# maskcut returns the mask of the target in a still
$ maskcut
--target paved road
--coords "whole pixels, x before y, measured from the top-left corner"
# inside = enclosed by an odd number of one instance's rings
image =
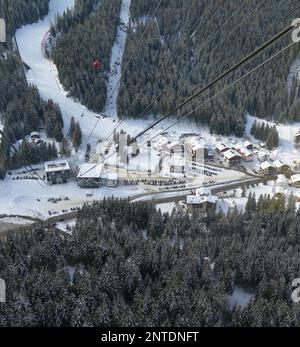
[[[141,194],[130,197],[128,201],[132,202],[145,201],[152,202],[156,204],[172,202],[178,202],[186,198],[187,194],[188,195],[194,194],[197,187],[193,188],[170,191],[153,193]],[[207,185],[204,187],[210,188],[213,194],[215,194],[239,188],[246,185],[254,184],[263,182],[265,178],[257,177],[237,181],[217,184]],[[53,216],[49,218],[45,221],[35,221],[35,223],[30,225],[31,227],[34,225],[41,224],[55,226],[59,222],[66,222],[77,218],[78,211],[71,211],[73,212],[66,213],[62,215]],[[276,178],[274,177],[268,177],[268,181]]]

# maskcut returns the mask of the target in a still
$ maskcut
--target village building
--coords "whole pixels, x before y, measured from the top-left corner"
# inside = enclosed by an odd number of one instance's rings
[[[229,168],[231,167],[235,167],[240,165],[242,160],[242,158],[240,154],[237,151],[233,150],[229,150],[225,152],[224,153],[224,166]]]
[[[286,173],[290,170],[290,166],[287,164],[285,164],[279,160],[275,160],[277,161],[273,161],[275,162],[273,163],[277,170],[277,172],[281,174]]]
[[[47,182],[52,185],[55,184],[59,184],[68,183],[70,179],[70,167],[68,162],[66,161],[56,161],[54,162],[46,162],[45,165],[45,170]]]
[[[283,175],[280,174],[275,182],[274,181],[273,192],[276,194],[285,194],[285,193],[288,188],[288,182],[287,178]]]
[[[265,176],[269,176],[276,175],[277,171],[277,170],[274,164],[270,162],[266,161],[262,163],[261,163],[259,167],[261,174],[263,174]]]
[[[217,143],[216,146],[216,151],[220,154],[222,154],[227,151],[231,149],[229,146],[223,143]]]
[[[85,163],[80,166],[80,170],[78,175],[77,178],[77,183],[79,187],[84,188],[98,188],[101,186],[102,182],[102,178],[101,178],[103,171],[103,164],[99,164]]]
[[[176,157],[172,157],[169,162],[170,172],[172,174],[185,174],[186,168],[186,163],[185,159],[181,157],[175,156]]]
[[[196,194],[194,195],[188,195],[186,200],[187,204],[187,209],[189,213],[198,213],[204,217],[208,215],[209,213],[213,213],[217,210],[216,209],[218,198],[211,195],[211,193],[210,189],[205,188],[201,188],[196,190]]]
[[[292,169],[293,171],[298,173],[299,171],[300,173],[300,160],[296,159],[297,160],[294,160],[292,167]]]
[[[265,162],[268,158],[268,156],[266,152],[264,151],[260,151],[257,153],[257,157],[260,162]]]
[[[167,149],[171,156],[176,155],[183,155],[184,153],[184,145],[179,141],[174,141],[167,145]]]
[[[212,155],[211,150],[210,153],[206,143],[203,139],[197,138],[190,138],[189,140],[185,142],[184,148],[185,152],[185,156],[189,159],[193,160],[195,162],[202,162],[209,159],[209,155]]]
[[[162,136],[153,142],[153,148],[157,150],[159,152],[168,152],[168,146],[170,143],[170,141],[168,137],[166,136]]]
[[[250,150],[244,146],[244,144],[239,143],[235,145],[234,148],[242,157],[244,161],[249,162],[253,161],[253,159],[254,159],[252,150]]]
[[[119,175],[115,172],[108,172],[102,176],[102,183],[107,185],[107,187],[112,188],[114,188],[118,186],[119,182]]]
[[[296,175],[291,176],[291,184],[293,187],[300,188],[300,174],[296,174]]]
[[[244,144],[244,146],[247,150],[252,151],[255,149],[254,145],[249,141],[245,141]]]

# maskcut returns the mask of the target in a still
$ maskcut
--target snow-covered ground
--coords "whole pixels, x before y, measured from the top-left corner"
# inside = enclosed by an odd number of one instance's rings
[[[236,286],[234,289],[234,290],[232,295],[228,297],[228,303],[231,310],[235,307],[239,307],[243,309],[249,304],[252,299],[254,299],[255,295],[254,293],[250,293],[243,289],[243,288]]]
[[[92,202],[95,200],[101,200],[105,197],[114,197],[124,198],[145,192],[137,187],[118,187],[118,189],[103,187],[99,189],[92,190],[93,196],[87,198],[87,191],[78,187],[75,182],[62,185],[47,186],[45,185],[39,186],[35,180],[28,180],[21,182],[17,180],[13,180],[11,176],[7,176],[4,181],[0,181],[0,189],[1,193],[0,202],[0,208],[1,214],[16,214],[24,216],[29,216],[43,220],[50,217],[48,210],[52,216],[62,214],[62,210],[68,210],[69,213],[72,207],[80,207],[86,202]],[[48,200],[52,198],[56,199],[61,197],[61,201],[54,203]],[[65,200],[66,196],[70,200]]]
[[[258,141],[253,138],[250,134],[251,127],[255,120],[260,123],[262,122],[267,123],[271,126],[275,125],[277,129],[279,136],[279,147],[274,150],[269,152],[271,160],[280,160],[287,164],[292,165],[295,160],[300,160],[300,149],[295,148],[293,142],[293,136],[296,131],[300,129],[300,123],[286,124],[276,124],[270,121],[266,121],[249,115],[247,117],[246,133],[251,139],[254,143]]]
[[[32,221],[24,218],[18,217],[5,217],[0,219],[0,224],[7,224],[22,225],[31,224],[34,222]]]
[[[293,80],[295,77],[298,82],[296,89],[295,97],[297,97],[298,92],[300,83],[300,57],[299,55],[291,66],[290,71],[288,76],[288,80],[287,84],[289,96],[291,95],[292,88],[293,84]],[[291,100],[291,102],[294,102],[294,100]]]
[[[73,219],[66,222],[60,222],[56,223],[56,228],[61,230],[68,234],[72,235],[72,230],[76,225],[76,219]]]

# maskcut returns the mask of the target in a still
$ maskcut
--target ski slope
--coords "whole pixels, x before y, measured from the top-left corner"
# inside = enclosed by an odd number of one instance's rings
[[[22,58],[31,68],[27,75],[29,83],[36,85],[43,99],[52,99],[60,105],[65,123],[65,131],[67,131],[69,126],[72,115],[80,124],[84,137],[87,137],[93,130],[93,135],[89,141],[93,144],[96,140],[105,138],[109,135],[116,125],[117,109],[116,111],[117,90],[112,96],[112,91],[114,90],[121,75],[121,65],[124,50],[126,41],[126,34],[119,26],[115,44],[112,49],[111,60],[111,64],[112,72],[115,68],[115,61],[121,64],[116,66],[117,73],[110,77],[108,85],[108,97],[106,106],[103,112],[109,117],[103,117],[89,110],[83,105],[76,101],[72,98],[67,96],[67,92],[60,83],[56,67],[51,60],[45,58],[42,52],[41,47],[42,42],[50,27],[50,23],[54,21],[57,13],[62,14],[66,9],[74,7],[74,0],[51,0],[49,14],[41,20],[36,23],[22,27],[17,31],[16,36]],[[121,129],[126,130],[130,134],[135,134],[151,122],[151,119],[143,120],[129,120],[123,122]],[[122,0],[122,5],[120,15],[120,22],[129,23],[129,14],[130,0]],[[180,132],[195,131],[195,124],[184,123],[175,130]],[[170,123],[166,122],[159,127],[151,132],[157,133]]]

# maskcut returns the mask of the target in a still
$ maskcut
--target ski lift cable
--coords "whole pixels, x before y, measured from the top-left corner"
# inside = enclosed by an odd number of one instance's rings
[[[129,65],[135,56],[135,54],[141,43],[153,20],[154,19],[157,12],[163,1],[164,0],[160,0],[147,24],[139,40],[135,49],[126,65],[124,69],[122,70],[121,75],[116,84],[112,92],[111,96],[113,96],[117,89],[123,76]],[[107,141],[112,135],[121,125],[124,121],[124,119],[120,120],[111,133],[106,137],[104,141]],[[89,135],[88,138],[90,138],[97,126],[99,121],[97,120],[95,126]]]
[[[283,22],[293,15],[300,7],[300,5],[297,5],[294,9],[285,16],[275,23],[277,24],[272,25],[265,33],[264,31],[264,36],[265,36],[275,27],[276,27]],[[156,102],[154,101],[160,101],[162,98],[164,94],[163,92],[160,97],[160,98],[157,99],[152,101],[145,111],[143,113],[144,116],[143,117],[145,118],[150,110],[151,110],[151,106]],[[247,18],[252,15],[260,8],[263,3],[260,3],[256,8],[254,11],[249,12],[247,16],[245,17]],[[230,32],[229,36],[231,36],[242,23],[245,20],[243,20]],[[228,36],[218,44],[216,48],[222,45],[228,38]],[[175,85],[175,87],[178,86],[179,82],[178,81]],[[225,26],[229,20],[224,23]]]
[[[143,130],[136,136],[129,141],[128,145],[135,143],[139,137],[143,135],[155,126],[171,116],[174,113],[192,101],[198,96],[217,84],[221,80],[232,72],[237,70],[250,61],[258,55],[262,53],[266,49],[271,46],[290,32],[295,28],[291,25],[290,25],[270,39],[241,60],[236,64],[228,70],[202,88],[196,93],[190,97],[178,106],[171,112],[169,112],[158,120],[148,126]],[[104,159],[85,172],[84,174],[86,174],[93,170],[104,162],[108,159],[113,155],[115,155],[118,151],[118,149],[108,157]],[[263,66],[279,54],[276,54],[272,59],[268,59],[265,63],[261,64],[257,68],[250,71],[247,76],[252,73],[258,69],[258,68]],[[187,115],[183,115],[176,120],[176,124],[184,117]],[[246,76],[242,76],[238,81],[239,81],[246,77]],[[231,84],[226,90],[232,87]],[[192,113],[193,113],[197,110],[194,109]],[[287,49],[291,47],[291,45],[286,48]],[[279,53],[281,54],[284,52],[280,51]],[[237,82],[232,85],[238,84]],[[165,132],[166,128],[162,131]]]
[[[192,101],[197,97],[207,91],[217,83],[230,74],[238,69],[243,65],[248,62],[261,53],[267,48],[290,32],[294,27],[290,25],[284,29],[252,52],[245,57],[236,64],[211,81],[205,86],[201,88],[195,93],[177,106],[172,110],[168,112],[157,120],[153,122],[150,126],[148,126],[133,138],[134,142],[148,131],[160,123],[174,114],[183,107]]]
[[[4,0],[5,5],[6,9],[6,12],[8,20],[12,33],[16,47],[16,49],[22,74],[26,87],[28,88],[28,84],[26,76],[24,69],[23,62],[21,57],[19,48],[15,33],[15,28],[10,12],[7,0]]]
[[[163,1],[164,0],[160,0],[153,13],[148,22],[133,52],[131,56],[121,73],[121,75],[116,84],[112,92],[112,94],[113,96],[117,89],[124,74],[131,62],[134,58],[138,48],[139,48],[141,43],[142,43],[144,37],[156,15]]]
[[[267,2],[270,0],[262,0],[254,9],[250,10],[247,14],[238,24],[235,28],[233,28],[227,36],[226,39],[228,39],[236,30],[239,27],[255,13]],[[242,3],[240,7],[237,10],[211,37],[201,46],[200,45],[200,50],[204,51],[207,47],[212,41],[213,39],[225,26],[235,15],[242,7],[244,4]],[[215,49],[219,47],[220,45],[219,43],[215,48]]]
[[[1,129],[0,132],[0,133],[5,141],[10,145],[10,152],[12,148],[16,154],[21,158],[22,158],[25,164],[25,170],[34,178],[38,177],[41,181],[45,184],[43,179],[38,173],[30,164],[26,164],[26,160],[24,157],[14,145],[4,133]],[[38,180],[37,182],[44,190],[45,188]],[[26,167],[28,166],[32,171],[31,171]],[[35,177],[32,172],[36,173],[34,174],[36,175]]]
[[[188,40],[185,42],[184,47],[180,51],[184,51],[188,44],[206,24],[214,15],[217,11],[223,4],[226,0],[221,0],[216,7],[212,10],[204,21],[203,22],[203,17],[201,17],[200,21],[196,23],[196,24],[190,32]],[[110,134],[106,137],[104,141],[107,141],[122,124],[124,123],[125,119],[121,119],[118,123],[114,128]],[[113,95],[116,89],[120,83],[124,74],[128,67],[128,66],[134,57],[134,53],[132,57],[126,66],[112,94]],[[151,110],[151,106],[154,104],[154,100],[147,108],[147,109]],[[156,79],[155,74],[154,76],[149,83],[151,83]],[[141,117],[145,117],[145,110],[144,110]],[[196,29],[200,24],[200,26],[196,31]],[[156,13],[159,7],[159,5],[156,11]],[[139,42],[138,45],[139,46],[141,42]],[[164,69],[165,73],[166,69]]]
[[[251,74],[255,72],[264,66],[271,61],[278,57],[284,53],[297,43],[293,42],[286,47],[281,50],[273,55],[269,58],[246,73],[232,83],[227,86],[210,98],[202,103],[186,114],[182,116],[173,123],[162,130],[158,133],[153,136],[149,139],[143,144],[138,147],[143,148],[147,148],[148,143],[152,141],[159,136],[163,134],[171,128],[179,123],[181,120],[186,118],[190,116],[195,112],[202,108],[204,106],[208,104],[215,99],[221,95],[225,94],[227,91],[239,83]],[[169,152],[165,151],[160,152],[164,154],[169,154]]]
[[[241,26],[245,20],[250,18],[264,3],[268,1],[269,0],[263,0],[256,8],[248,13],[247,14],[242,21],[238,23],[238,25],[233,28],[233,30],[216,46],[218,47],[222,45],[237,29],[237,28]],[[239,11],[243,6],[244,4],[242,1],[242,3],[239,7],[225,22],[216,32],[205,41],[204,46],[205,48],[208,44],[208,43],[212,41],[212,37],[215,37],[217,33],[221,31]],[[143,112],[144,116],[145,117],[152,108],[150,106],[154,105],[155,101],[160,101],[163,97],[164,93],[162,93],[159,99],[153,100],[147,108],[147,110]],[[185,49],[189,41],[189,39],[185,44],[183,49]],[[178,86],[179,82],[179,81],[175,83],[174,88]],[[167,68],[163,71],[166,72]],[[154,78],[151,82],[153,82]]]
[[[170,125],[154,136],[144,144],[141,146],[145,146],[148,142],[148,141],[152,141],[157,137],[164,133],[171,128],[180,122],[181,120],[186,118],[193,114],[193,113],[197,111],[205,105],[209,103],[213,100],[227,92],[228,90],[236,85],[251,74],[255,72],[259,69],[264,66],[268,63],[284,53],[297,43],[298,42],[292,42],[292,43],[269,58],[262,63],[258,65],[254,68],[243,75],[238,79],[229,85],[218,92],[212,97],[207,100],[186,114],[178,118],[174,123]]]

